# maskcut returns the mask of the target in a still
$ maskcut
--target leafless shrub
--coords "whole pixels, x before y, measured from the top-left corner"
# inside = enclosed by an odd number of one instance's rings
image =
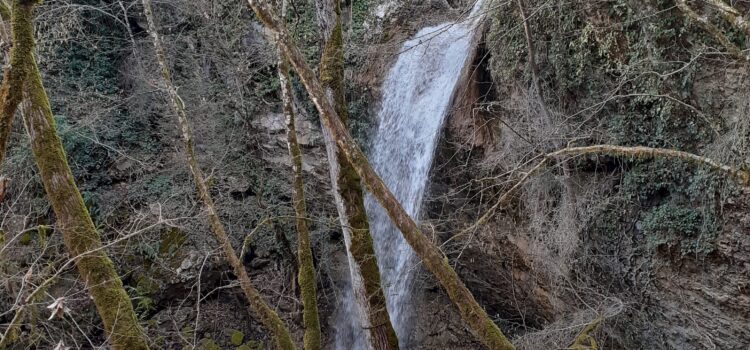
[[[579,239],[591,218],[599,214],[612,199],[610,195],[612,180],[607,174],[579,175],[564,180],[562,175],[556,175],[552,172],[546,172],[531,179],[521,194],[521,205],[525,217],[528,217],[528,232],[530,244],[529,250],[539,268],[553,280],[568,277],[579,249]],[[570,196],[566,191],[566,186],[572,186],[574,196]]]
[[[728,114],[725,118],[727,125],[725,129],[727,131],[721,137],[717,137],[713,143],[707,147],[708,154],[716,159],[724,162],[728,164],[743,165],[747,167],[750,154],[750,120],[746,117],[750,112],[750,93],[743,90],[732,95],[728,110]],[[744,75],[740,75],[746,82],[749,79]],[[742,86],[747,83],[740,82],[736,86]]]
[[[604,298],[596,304],[592,304],[591,308],[568,313],[563,316],[551,324],[546,325],[544,329],[527,333],[518,338],[514,339],[514,345],[520,350],[553,349],[568,349],[578,335],[588,326],[592,326],[590,336],[594,338],[600,346],[604,343],[601,336],[603,333],[600,329],[609,322],[623,312],[625,306],[621,300],[617,299]]]

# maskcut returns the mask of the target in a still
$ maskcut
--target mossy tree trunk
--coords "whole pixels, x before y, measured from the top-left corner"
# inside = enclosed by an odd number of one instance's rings
[[[375,350],[398,349],[398,341],[387,310],[385,295],[381,286],[381,279],[364,204],[364,193],[359,176],[337,145],[329,130],[324,128],[323,132],[328,158],[332,187],[346,246],[353,291],[360,310],[360,324],[368,341]],[[340,0],[316,0],[317,16],[321,35],[322,51],[319,70],[321,82],[328,100],[334,107],[341,122],[346,125],[348,117],[348,109],[345,97],[344,66],[342,25]]]
[[[296,134],[295,120],[288,63],[285,59],[280,59],[278,68],[282,93],[283,109],[286,120],[286,126],[287,144],[292,164],[293,181],[292,188],[292,200],[296,217],[298,273],[298,281],[303,308],[304,344],[304,350],[321,350],[321,334],[317,303],[316,279],[310,240],[304,191],[304,185],[302,173],[302,157]]]
[[[11,16],[11,11],[9,6],[6,2],[5,0],[0,0],[0,18],[1,16],[3,20],[9,20]]]
[[[161,42],[154,19],[150,0],[142,0],[150,34],[152,38],[163,82],[173,109],[177,116],[182,138],[185,144],[185,150],[188,166],[195,183],[198,194],[207,211],[210,227],[221,247],[229,264],[232,268],[249,303],[250,310],[258,316],[263,324],[271,333],[278,348],[284,350],[296,349],[289,332],[276,312],[269,307],[260,294],[253,286],[250,278],[242,263],[236,254],[217,212],[212,198],[194,152],[194,145],[192,135],[188,121],[186,108],[173,83],[166,59],[166,55]]]
[[[305,350],[321,350],[321,333],[317,302],[316,280],[307,217],[304,189],[304,183],[302,169],[302,156],[296,133],[295,115],[288,61],[279,56],[278,69],[282,95],[283,111],[285,116],[287,144],[292,166],[292,202],[296,217],[295,222],[297,234],[298,281],[303,308],[303,323],[304,331],[303,344]],[[286,12],[287,0],[283,0],[282,5],[282,17]]]
[[[305,61],[303,55],[290,36],[285,26],[274,16],[272,12],[257,0],[247,0],[256,15],[273,34],[280,49],[298,74],[320,115],[323,127],[330,132],[341,152],[350,162],[353,168],[373,195],[381,205],[428,270],[435,276],[459,311],[462,318],[478,339],[491,349],[512,350],[513,346],[479,304],[458,276],[436,244],[428,239],[375,172],[339,117],[333,105],[327,97],[322,85]]]
[[[37,1],[15,0],[12,7],[15,55],[24,52],[25,57],[13,57],[10,61],[15,62],[11,69],[20,69],[24,72],[25,79],[11,72],[5,77],[14,76],[18,79],[23,79],[23,120],[30,139],[32,152],[39,169],[39,173],[49,200],[57,219],[56,226],[62,233],[65,245],[91,295],[103,323],[105,332],[113,349],[124,350],[135,350],[148,349],[145,336],[139,325],[130,300],[115,269],[113,264],[103,249],[103,245],[75,183],[60,140],[55,129],[55,123],[46,93],[41,80],[41,76],[31,51],[34,45],[33,30],[33,10]]]
[[[16,111],[23,98],[22,85],[28,73],[29,66],[27,62],[32,55],[33,44],[33,9],[29,5],[25,5],[15,10],[12,15],[6,3],[0,3],[0,15],[3,21],[10,21],[12,46],[10,52],[8,65],[4,72],[3,81],[0,87],[0,135],[0,167],[2,166],[7,145]],[[3,34],[7,34],[2,27]]]

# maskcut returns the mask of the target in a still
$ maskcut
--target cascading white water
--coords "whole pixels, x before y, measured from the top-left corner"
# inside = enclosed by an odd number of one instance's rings
[[[412,218],[418,218],[437,142],[457,84],[470,53],[482,0],[478,0],[468,18],[458,22],[451,22],[422,29],[410,40],[405,43],[395,63],[384,82],[382,105],[379,114],[379,125],[371,149],[370,160],[376,171]],[[391,222],[386,213],[369,194],[366,199],[366,207],[387,301],[387,307],[402,348],[408,348],[412,313],[410,305],[412,277],[415,265],[414,252]],[[337,349],[366,349],[352,293],[347,291],[342,309],[348,316],[337,318]]]

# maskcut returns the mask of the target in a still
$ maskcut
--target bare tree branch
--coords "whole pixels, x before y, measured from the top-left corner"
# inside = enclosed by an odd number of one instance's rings
[[[185,144],[185,151],[189,168],[195,182],[198,194],[202,201],[208,213],[209,222],[213,233],[220,245],[228,262],[232,268],[249,303],[250,310],[258,316],[266,328],[270,330],[279,349],[288,350],[296,349],[289,332],[276,312],[272,310],[253,286],[250,278],[241,261],[237,256],[217,212],[206,182],[195,155],[192,136],[184,103],[180,97],[173,83],[166,60],[166,56],[155,23],[150,0],[142,0],[145,13],[155,49],[162,79],[171,102],[172,107],[177,116],[183,140]]]

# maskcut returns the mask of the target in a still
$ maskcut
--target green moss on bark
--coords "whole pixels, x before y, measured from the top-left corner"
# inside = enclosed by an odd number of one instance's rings
[[[77,268],[89,290],[113,349],[149,349],[142,331],[138,323],[129,298],[124,289],[112,262],[104,251],[102,243],[72,176],[61,142],[57,134],[48,99],[42,83],[39,71],[31,51],[34,45],[33,30],[33,9],[37,1],[16,1],[13,6],[14,45],[18,48],[17,54],[24,48],[24,57],[14,57],[15,64],[13,68],[22,70],[24,74],[14,77],[22,81],[10,82],[23,85],[25,104],[23,119],[31,142],[31,146],[48,199],[57,218],[57,226],[62,232],[64,242],[69,253],[75,260]]]
[[[10,51],[9,67],[5,70],[2,85],[0,89],[0,107],[2,111],[0,118],[0,166],[2,165],[15,114],[18,106],[23,99],[22,86],[28,74],[29,67],[27,63],[32,54],[35,45],[33,37],[33,7],[37,1],[15,1],[12,15],[4,3],[1,15],[5,21],[11,19],[12,47]]]
[[[298,282],[303,305],[304,349],[309,350],[316,350],[321,349],[321,333],[317,301],[316,283],[312,252],[310,244],[309,229],[307,223],[307,214],[302,173],[302,157],[296,134],[295,118],[292,97],[288,63],[285,59],[280,59],[278,67],[282,90],[283,109],[286,119],[286,130],[288,150],[292,163],[293,182],[292,191],[292,197],[296,218],[295,222],[298,236],[297,255],[299,269],[298,274]]]
[[[342,218],[344,234],[349,236],[348,254],[351,262],[357,265],[354,271],[358,271],[362,278],[362,285],[353,287],[359,303],[367,318],[366,332],[370,333],[370,341],[375,349],[398,349],[398,341],[386,307],[386,300],[380,281],[381,280],[364,205],[364,193],[359,176],[341,149],[336,146],[334,142],[326,142],[327,147],[335,147],[335,152],[329,152],[329,162],[335,162],[339,165],[331,167],[332,179],[335,183],[334,189],[344,211],[339,213]],[[324,42],[320,68],[320,80],[342,123],[346,124],[348,117],[348,109],[345,97],[343,41],[340,0],[325,1],[318,9],[333,6],[332,28],[321,28],[331,32],[323,34]]]
[[[3,20],[10,20],[11,16],[11,12],[10,8],[6,2],[4,1],[6,0],[0,0],[0,18]]]

